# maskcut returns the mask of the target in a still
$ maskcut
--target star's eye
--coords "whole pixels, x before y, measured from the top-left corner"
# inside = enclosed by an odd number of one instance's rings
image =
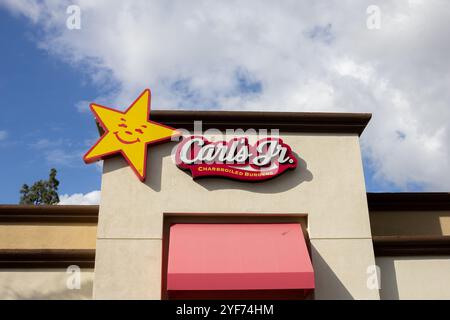
[[[132,135],[132,132],[128,131],[125,131],[126,134],[131,135]]]
[[[140,129],[135,129],[135,131],[141,134],[143,134],[143,131]]]

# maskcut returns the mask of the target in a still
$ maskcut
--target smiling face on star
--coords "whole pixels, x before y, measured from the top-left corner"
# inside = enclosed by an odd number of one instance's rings
[[[123,118],[120,118],[120,121],[117,126],[117,130],[113,132],[116,138],[120,143],[127,144],[133,144],[141,142],[141,138],[147,128],[147,124],[135,124],[127,123],[127,119]]]
[[[104,132],[100,138],[90,150],[85,154],[84,160],[87,164],[110,156],[114,154],[121,154],[129,164],[141,181],[145,181],[146,171],[147,153],[148,145],[170,140],[172,136],[180,134],[175,129],[159,123],[149,120],[150,106],[150,90],[145,90],[124,112],[93,103],[89,106],[99,123],[104,130]]]

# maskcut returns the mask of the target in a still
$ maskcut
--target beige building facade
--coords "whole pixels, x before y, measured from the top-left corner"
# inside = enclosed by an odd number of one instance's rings
[[[298,161],[298,167],[270,180],[253,183],[214,177],[194,179],[174,163],[173,150],[178,141],[148,147],[147,179],[143,183],[137,178],[122,157],[115,156],[104,160],[100,206],[62,206],[46,207],[0,206],[0,298],[13,299],[167,299],[167,259],[171,225],[178,223],[297,223],[302,227],[314,271],[315,287],[310,299],[450,299],[450,288],[441,284],[450,282],[450,194],[366,194],[359,138],[370,119],[370,114],[214,112],[153,111],[152,120],[193,132],[195,121],[202,121],[203,136],[212,141],[226,140],[243,135],[251,141],[266,137],[267,133],[259,130],[279,130],[279,137],[290,146]],[[225,130],[243,129],[231,134]]]

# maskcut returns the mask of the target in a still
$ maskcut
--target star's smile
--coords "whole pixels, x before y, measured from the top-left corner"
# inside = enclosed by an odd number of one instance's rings
[[[140,140],[139,138],[134,139],[136,140],[128,141],[124,140],[121,138],[120,137],[117,131],[115,132],[114,133],[115,137],[116,135],[117,141],[118,139],[121,143],[128,144],[133,144],[141,141]]]

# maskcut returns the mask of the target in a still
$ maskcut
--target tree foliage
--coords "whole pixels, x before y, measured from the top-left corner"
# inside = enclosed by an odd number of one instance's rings
[[[50,170],[49,179],[47,180],[41,180],[37,181],[30,187],[25,183],[20,191],[21,196],[19,204],[36,205],[41,205],[46,204],[50,205],[59,203],[58,188],[59,182],[56,178],[57,170],[53,168]]]

